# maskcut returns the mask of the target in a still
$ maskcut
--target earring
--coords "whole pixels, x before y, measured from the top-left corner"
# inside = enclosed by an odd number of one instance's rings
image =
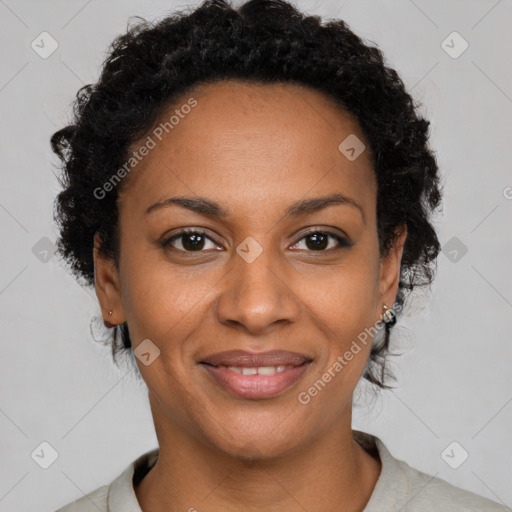
[[[112,316],[113,312],[112,310],[109,310],[108,313],[109,316]]]
[[[385,305],[383,305],[384,312],[382,316],[382,318],[387,327],[389,328],[395,325],[396,323],[396,316],[393,310],[389,308]]]

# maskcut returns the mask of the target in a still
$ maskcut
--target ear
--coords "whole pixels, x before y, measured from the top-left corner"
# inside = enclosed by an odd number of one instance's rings
[[[100,254],[99,249],[101,243],[101,239],[97,233],[94,238],[94,247],[93,251],[94,267],[95,290],[100,304],[104,323],[109,328],[125,322],[125,317],[121,299],[121,292],[119,276],[117,269],[113,260],[106,258]],[[112,315],[109,315],[109,311],[112,311]]]
[[[403,250],[407,234],[407,228],[405,224],[396,229],[392,245],[387,254],[381,259],[379,279],[379,300],[377,316],[382,315],[382,305],[384,304],[391,308],[395,302],[397,296]]]

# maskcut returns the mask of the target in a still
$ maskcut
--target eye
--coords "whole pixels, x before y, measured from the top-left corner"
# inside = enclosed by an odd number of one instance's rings
[[[218,246],[214,240],[205,234],[207,232],[197,229],[185,229],[162,242],[162,247],[166,248],[170,246],[174,249],[183,252],[201,252],[208,249],[216,249]],[[292,248],[295,248],[304,240],[306,244],[305,250],[316,252],[325,252],[332,250],[338,250],[344,248],[349,248],[353,245],[346,238],[332,232],[316,230],[309,232],[298,241]],[[207,247],[208,242],[212,243],[212,247]]]
[[[169,245],[174,249],[184,252],[200,252],[204,249],[215,249],[217,246],[213,239],[207,236],[205,231],[197,230],[182,230],[182,231],[163,241],[162,246],[166,249]],[[208,242],[212,243],[214,247],[205,247]],[[175,246],[175,242],[178,242]]]
[[[352,245],[347,239],[337,234],[328,231],[324,231],[314,230],[316,231],[311,231],[301,238],[293,247],[295,247],[305,240],[306,250],[317,252],[328,252],[325,250],[338,250],[344,248],[350,248]],[[333,240],[334,248],[330,244],[329,239]]]

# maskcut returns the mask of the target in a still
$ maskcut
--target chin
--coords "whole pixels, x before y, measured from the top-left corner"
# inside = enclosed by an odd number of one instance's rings
[[[268,460],[278,458],[295,449],[301,441],[302,437],[297,426],[305,423],[299,421],[284,410],[284,414],[261,413],[263,411],[255,411],[251,414],[238,412],[234,415],[224,414],[222,423],[211,425],[212,430],[208,432],[203,431],[203,435],[208,439],[208,443],[228,456],[242,461],[251,462],[258,460]]]

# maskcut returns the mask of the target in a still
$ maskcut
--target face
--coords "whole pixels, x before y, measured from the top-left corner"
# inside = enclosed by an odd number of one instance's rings
[[[108,319],[113,325],[127,321],[135,353],[147,353],[137,364],[150,392],[154,422],[160,440],[168,432],[243,458],[253,450],[271,457],[309,445],[339,427],[350,428],[352,394],[367,362],[372,340],[362,343],[360,335],[379,321],[383,304],[392,305],[396,296],[404,232],[387,255],[380,258],[376,218],[376,183],[368,146],[355,118],[340,110],[322,93],[290,84],[257,85],[228,81],[199,87],[181,98],[161,119],[165,123],[178,108],[181,113],[167,130],[154,130],[150,135],[155,143],[125,181],[118,200],[121,235],[119,268],[95,253],[96,290],[103,309],[115,311]],[[339,143],[354,136],[367,147],[359,156]],[[147,142],[146,138],[133,146],[134,151]]]

